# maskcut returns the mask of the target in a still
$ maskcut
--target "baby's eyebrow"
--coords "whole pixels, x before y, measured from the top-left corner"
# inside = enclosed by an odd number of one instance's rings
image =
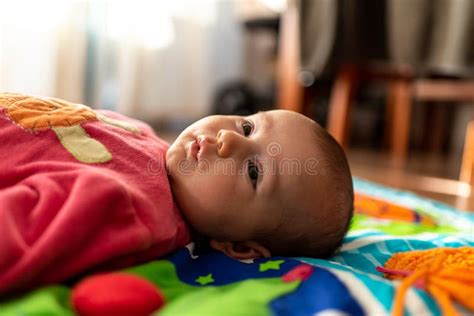
[[[262,120],[264,124],[262,124],[265,130],[268,130],[272,128],[273,124],[273,122],[269,119],[269,115],[264,111],[260,111],[256,114],[259,114],[259,120],[261,117],[261,122]]]

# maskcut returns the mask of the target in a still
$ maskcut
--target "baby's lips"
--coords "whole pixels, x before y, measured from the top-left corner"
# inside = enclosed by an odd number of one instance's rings
[[[191,151],[190,153],[193,158],[197,161],[199,157],[200,146],[197,140],[195,140],[191,143],[190,150]]]
[[[209,148],[216,144],[217,144],[217,140],[213,137],[204,135],[201,135],[197,137],[197,143],[199,147],[199,151],[198,151],[197,155],[198,161],[200,158],[204,153],[209,151]]]
[[[206,146],[206,144],[213,144],[217,142],[217,140],[213,137],[205,135],[200,135],[197,137],[197,141],[200,147]]]

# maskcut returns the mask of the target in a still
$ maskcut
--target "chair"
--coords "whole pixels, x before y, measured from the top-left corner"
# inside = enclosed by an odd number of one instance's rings
[[[387,102],[388,113],[391,117],[389,129],[391,158],[395,165],[403,165],[407,158],[411,114],[413,101],[449,101],[455,102],[470,101],[474,102],[474,81],[425,79],[417,78],[409,68],[379,67],[368,65],[345,65],[340,68],[336,76],[331,93],[327,129],[341,145],[347,146],[348,134],[350,130],[350,116],[354,95],[362,80],[383,80],[386,84],[388,97]],[[289,6],[282,16],[281,24],[277,81],[278,90],[277,107],[291,110],[306,114],[312,97],[311,87],[305,87],[301,80],[299,70],[299,38],[298,34],[299,18],[296,6]],[[460,174],[460,181],[474,185],[474,121],[471,121],[466,132],[465,143]]]

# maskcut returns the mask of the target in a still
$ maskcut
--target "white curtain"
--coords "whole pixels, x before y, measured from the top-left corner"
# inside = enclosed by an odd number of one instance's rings
[[[128,0],[16,0],[12,1],[0,1],[0,90],[55,96],[97,107],[113,109],[149,121],[165,118],[194,119],[208,113],[214,90],[225,82],[242,78],[242,36],[233,1],[221,0],[186,0],[174,1]]]
[[[83,71],[85,44],[84,30],[82,26],[86,11],[85,2],[54,0],[35,1],[27,0],[17,0],[13,1],[0,1],[0,90],[22,92],[40,95],[52,95],[69,99],[78,102],[82,101]]]

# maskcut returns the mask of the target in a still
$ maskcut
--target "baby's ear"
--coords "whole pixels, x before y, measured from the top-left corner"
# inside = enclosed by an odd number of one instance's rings
[[[218,241],[213,238],[210,242],[211,248],[220,251],[224,253],[228,256],[239,260],[252,259],[262,257],[271,257],[270,251],[266,247],[255,241],[236,242],[222,241]]]

